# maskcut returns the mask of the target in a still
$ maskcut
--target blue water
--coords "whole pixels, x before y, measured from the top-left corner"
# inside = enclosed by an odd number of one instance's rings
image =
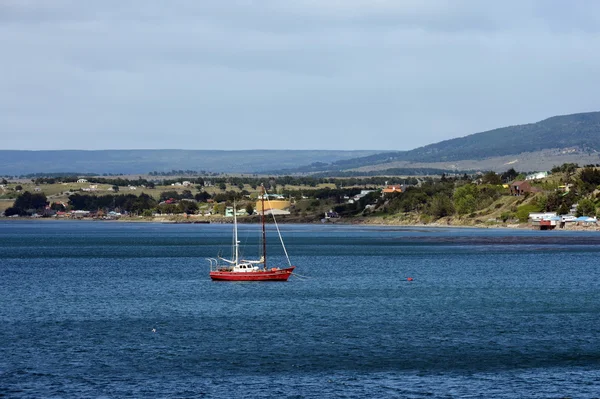
[[[0,222],[0,397],[19,398],[161,398],[165,397],[250,398],[380,398],[387,397],[410,398],[600,398],[600,233],[548,231],[544,232],[476,229],[387,228],[328,225],[280,225],[296,273],[287,283],[241,283],[211,282],[205,258],[230,252],[231,226],[96,222]],[[248,257],[258,254],[259,237],[254,226],[240,226],[240,239]],[[270,252],[270,266],[287,266],[281,248]]]

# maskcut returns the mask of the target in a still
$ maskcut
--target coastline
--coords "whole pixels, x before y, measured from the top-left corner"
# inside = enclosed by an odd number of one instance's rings
[[[277,222],[281,224],[299,224],[361,226],[417,227],[422,228],[447,228],[470,229],[495,229],[518,230],[540,230],[527,223],[474,223],[469,220],[458,224],[456,219],[442,219],[429,223],[425,223],[392,217],[363,217],[347,219],[338,219],[324,223],[319,220],[304,217],[302,218],[280,218]],[[69,221],[82,222],[117,223],[146,223],[169,224],[230,224],[234,221],[224,217],[174,217],[123,217],[116,219],[70,218],[42,218],[20,217],[16,218],[0,217],[0,222],[32,222],[36,221],[47,222],[59,222]],[[571,223],[562,228],[557,228],[552,231],[600,231],[600,225],[587,225]],[[257,218],[248,219],[240,218],[238,224],[255,224],[259,222]]]

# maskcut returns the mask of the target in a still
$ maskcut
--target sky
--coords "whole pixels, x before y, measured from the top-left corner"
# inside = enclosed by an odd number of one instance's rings
[[[0,0],[0,149],[42,150],[65,149],[239,149],[404,150],[499,127],[534,122],[556,115],[600,110],[600,2],[592,0],[489,0],[171,0]]]

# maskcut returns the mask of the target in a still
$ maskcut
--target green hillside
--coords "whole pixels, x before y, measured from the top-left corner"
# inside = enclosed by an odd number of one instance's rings
[[[342,171],[361,167],[377,165],[400,161],[424,163],[430,163],[467,160],[479,160],[495,157],[534,152],[549,149],[576,148],[581,151],[600,152],[600,112],[591,112],[552,117],[536,123],[505,127],[448,140],[418,148],[410,151],[389,152],[370,155],[359,158],[342,160],[328,164],[315,164],[301,167],[287,172],[302,172],[306,173]]]
[[[449,161],[471,159],[483,159],[491,157],[539,151],[543,149],[577,147],[585,150],[600,151],[600,112],[592,112],[552,117],[536,123],[506,127],[449,140],[444,141],[415,149],[402,155],[402,159],[409,161],[428,162]]]

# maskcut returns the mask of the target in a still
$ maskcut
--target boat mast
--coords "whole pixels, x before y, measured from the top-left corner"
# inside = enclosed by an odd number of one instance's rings
[[[263,252],[263,267],[265,271],[267,268],[267,263],[266,242],[265,217],[265,212],[264,201],[266,193],[266,191],[264,187],[264,184],[261,184],[262,191],[261,200],[262,211],[261,215],[262,215],[261,221],[262,225],[262,230]]]
[[[239,265],[238,264],[239,254],[239,244],[238,237],[237,224],[236,207],[235,200],[234,202],[233,210],[234,218],[234,234],[235,256],[234,260],[235,262],[235,266]]]

